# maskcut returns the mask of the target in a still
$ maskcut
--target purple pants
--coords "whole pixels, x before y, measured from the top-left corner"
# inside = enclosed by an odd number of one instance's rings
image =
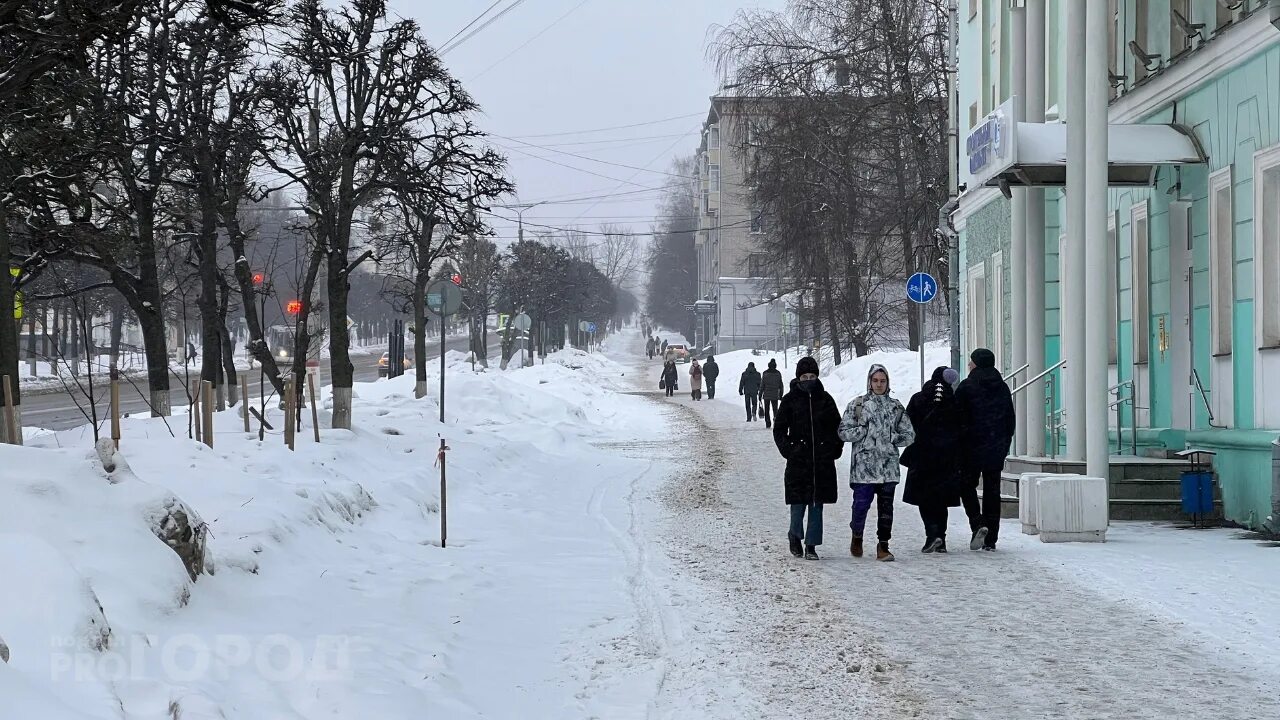
[[[874,498],[876,502],[878,515],[877,528],[877,539],[883,543],[891,539],[891,531],[893,519],[893,505],[897,483],[885,483],[883,484],[853,484],[853,499],[851,528],[854,537],[862,538],[869,509]]]

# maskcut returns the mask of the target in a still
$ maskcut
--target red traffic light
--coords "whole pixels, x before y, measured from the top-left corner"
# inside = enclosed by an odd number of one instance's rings
[[[254,273],[252,277],[252,281],[254,285],[262,285],[264,281],[265,277],[263,273]]]
[[[453,284],[457,286],[461,286],[463,282],[462,275],[454,273],[450,278]]]
[[[290,315],[296,315],[300,313],[302,309],[302,303],[298,300],[292,300],[287,303],[286,310]]]

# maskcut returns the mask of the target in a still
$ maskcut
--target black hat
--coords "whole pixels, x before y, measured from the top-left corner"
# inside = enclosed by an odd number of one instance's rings
[[[796,374],[797,378],[806,374],[820,375],[820,370],[817,361],[811,357],[804,357],[796,364]]]
[[[984,348],[978,348],[972,352],[970,358],[976,367],[983,368],[994,368],[996,361],[995,355],[991,350]]]
[[[768,364],[768,368],[776,370],[777,365],[776,363],[776,359],[771,359]]]

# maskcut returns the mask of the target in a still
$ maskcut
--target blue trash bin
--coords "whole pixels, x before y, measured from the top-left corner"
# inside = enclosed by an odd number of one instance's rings
[[[1212,513],[1214,509],[1213,474],[1209,471],[1194,470],[1181,472],[1181,500],[1183,513],[1190,515],[1204,515]]]

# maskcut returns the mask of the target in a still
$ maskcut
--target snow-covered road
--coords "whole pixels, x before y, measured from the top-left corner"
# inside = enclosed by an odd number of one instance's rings
[[[952,554],[922,556],[923,532],[916,508],[897,503],[892,564],[848,556],[849,491],[844,483],[839,506],[826,506],[823,560],[816,563],[792,559],[786,548],[786,512],[781,490],[782,463],[762,422],[747,423],[735,403],[691,402],[686,392],[669,400],[653,395],[669,417],[674,451],[686,466],[654,488],[637,513],[682,635],[669,660],[677,671],[663,689],[659,717],[1215,718],[1227,715],[1276,716],[1280,674],[1259,657],[1240,653],[1141,595],[1140,578],[1106,583],[1085,569],[1127,551],[1129,570],[1141,564],[1142,545],[1079,546],[1066,554],[1023,536],[1010,523],[999,553],[969,553],[967,524],[958,508],[951,515]],[[1256,553],[1260,566],[1273,571],[1275,553],[1236,539],[1235,552]],[[1278,606],[1275,587],[1256,598],[1258,614],[1272,622]],[[1118,525],[1112,534],[1125,539],[1147,531],[1180,538],[1179,530]],[[1178,592],[1194,592],[1201,581],[1210,607],[1214,579],[1186,581]],[[1168,597],[1169,606],[1186,608],[1187,597]],[[736,378],[721,378],[721,388],[736,388]],[[1221,537],[1199,536],[1205,543],[1224,542]]]

